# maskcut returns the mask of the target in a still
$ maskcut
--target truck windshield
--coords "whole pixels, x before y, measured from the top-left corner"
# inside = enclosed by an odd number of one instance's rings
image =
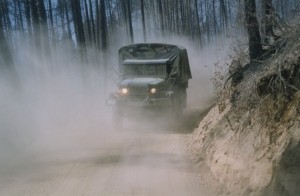
[[[165,77],[166,75],[166,65],[164,64],[124,64],[124,75],[127,76],[156,76]]]

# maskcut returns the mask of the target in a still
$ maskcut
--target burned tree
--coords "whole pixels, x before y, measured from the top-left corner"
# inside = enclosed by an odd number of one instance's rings
[[[86,46],[86,42],[84,32],[83,22],[82,18],[81,9],[80,1],[78,0],[73,0],[71,1],[72,9],[72,15],[73,17],[75,30],[76,40],[77,41],[80,48],[84,49]]]
[[[249,46],[249,50],[250,60],[256,60],[260,57],[261,57],[263,53],[263,49],[261,43],[261,38],[260,34],[258,21],[256,15],[256,5],[255,0],[245,0],[245,12],[246,26],[248,34]]]
[[[13,60],[10,49],[8,45],[5,33],[3,22],[3,17],[4,13],[8,7],[6,0],[5,2],[2,2],[2,5],[0,5],[0,70],[11,70],[11,69],[13,66]],[[3,63],[1,63],[2,60]]]
[[[262,32],[263,32],[265,37],[264,42],[268,43],[268,44],[270,43],[272,39],[276,39],[278,38],[277,34],[276,36],[273,29],[276,21],[275,20],[275,16],[273,7],[272,0],[264,0],[262,1],[263,17],[263,27]]]
[[[134,41],[133,29],[131,13],[131,0],[123,0],[121,1],[123,14],[125,23],[128,36],[130,43],[133,43]]]

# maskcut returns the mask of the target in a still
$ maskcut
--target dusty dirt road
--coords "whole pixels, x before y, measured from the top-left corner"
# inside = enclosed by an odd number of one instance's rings
[[[71,134],[52,134],[47,141],[43,140],[43,146],[37,141],[31,145],[31,150],[10,158],[12,159],[0,167],[0,195],[18,196],[61,195],[68,196],[81,195],[109,196],[114,195],[137,196],[146,195],[153,196],[157,195],[200,196],[207,196],[212,195],[213,190],[208,190],[207,185],[204,181],[206,174],[201,174],[188,157],[185,148],[184,143],[187,133],[183,133],[166,129],[160,131],[158,127],[144,128],[145,126],[128,125],[127,129],[120,131],[112,131],[108,125],[98,129],[94,127],[90,130],[82,131],[75,131]]]

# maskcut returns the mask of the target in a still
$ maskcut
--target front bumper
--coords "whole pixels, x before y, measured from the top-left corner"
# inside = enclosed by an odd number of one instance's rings
[[[170,105],[171,103],[171,98],[173,95],[173,91],[167,91],[169,92],[164,92],[156,95],[154,96],[147,94],[149,95],[143,95],[139,94],[135,95],[125,96],[119,95],[121,94],[113,93],[111,94],[109,99],[106,103],[111,106],[124,107],[131,107],[150,108],[165,107]]]
[[[107,104],[111,106],[113,106],[125,108],[155,108],[169,106],[170,104],[170,98],[150,98],[148,97],[142,100],[126,99],[112,99],[108,100]]]

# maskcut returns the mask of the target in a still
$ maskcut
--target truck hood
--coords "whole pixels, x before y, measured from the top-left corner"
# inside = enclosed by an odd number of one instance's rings
[[[155,85],[159,84],[165,81],[164,79],[160,78],[128,78],[130,79],[125,79],[120,82],[120,86],[140,86]]]

